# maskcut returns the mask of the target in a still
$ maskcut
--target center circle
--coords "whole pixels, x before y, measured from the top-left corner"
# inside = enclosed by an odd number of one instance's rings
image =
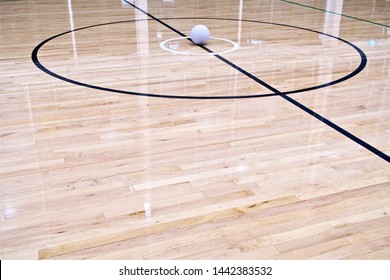
[[[252,98],[275,96],[283,94],[291,94],[309,91],[327,87],[343,82],[353,77],[362,71],[365,67],[367,63],[367,58],[363,51],[355,45],[348,41],[338,37],[318,31],[306,28],[284,24],[251,20],[218,18],[163,18],[158,21],[162,22],[165,20],[204,20],[227,21],[232,21],[259,24],[286,28],[290,28],[307,32],[315,33],[321,36],[327,37],[333,40],[337,40],[352,48],[360,58],[360,62],[357,68],[343,77],[321,84],[304,88],[291,90],[282,92],[276,90],[272,93],[244,95],[236,96],[225,95],[217,96],[204,96],[182,95],[157,94],[145,92],[140,92],[117,89],[109,87],[105,87],[68,78],[53,71],[43,65],[39,59],[39,55],[42,48],[49,42],[66,35],[71,34],[75,34],[80,31],[112,25],[136,22],[154,21],[154,19],[131,20],[105,23],[88,26],[67,31],[48,38],[36,46],[32,52],[31,57],[34,64],[41,70],[47,74],[66,82],[81,86],[104,91],[141,96],[168,98],[191,99],[229,99]],[[229,67],[235,64],[225,59],[226,67]],[[254,79],[260,81],[261,77],[258,78],[253,75]],[[181,32],[175,31],[179,34]],[[233,50],[236,46],[234,44]]]

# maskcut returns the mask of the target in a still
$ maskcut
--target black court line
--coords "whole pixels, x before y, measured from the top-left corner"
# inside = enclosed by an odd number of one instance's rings
[[[54,72],[47,68],[39,61],[38,54],[41,48],[47,43],[61,36],[78,31],[109,25],[140,21],[154,21],[154,18],[145,18],[147,19],[130,20],[102,23],[83,27],[67,31],[53,36],[45,40],[35,47],[31,55],[31,59],[36,66],[45,73],[63,81],[85,87],[93,88],[93,89],[124,94],[165,98],[190,99],[219,99],[232,99],[255,98],[261,98],[275,96],[279,94],[273,92],[260,94],[242,95],[235,95],[231,96],[227,95],[217,96],[202,96],[176,95],[145,93],[123,90],[95,85],[71,79],[65,76],[62,76]],[[285,94],[293,94],[301,92],[305,92],[331,86],[340,83],[357,75],[364,69],[367,63],[367,58],[363,51],[355,45],[348,41],[338,37],[318,31],[306,28],[284,24],[251,20],[218,18],[204,18],[182,17],[180,18],[162,18],[157,20],[164,23],[164,27],[168,25],[163,20],[211,20],[249,22],[259,24],[265,24],[297,29],[316,33],[333,39],[338,40],[352,48],[357,52],[360,58],[360,62],[358,66],[355,70],[340,78],[321,84],[299,89],[282,92]],[[178,33],[183,37],[190,41],[192,41],[182,33]],[[215,55],[212,51],[209,55]],[[173,28],[170,25],[169,28]]]
[[[372,146],[366,142],[347,131],[314,111],[287,95],[278,90],[274,87],[251,74],[245,70],[230,61],[219,55],[214,55],[214,56],[227,64],[243,74],[249,78],[260,84],[273,92],[279,96],[317,119],[332,128],[366,149],[388,162],[390,163],[390,157],[383,152]],[[125,2],[144,14],[157,21],[178,34],[183,37],[186,37],[186,35],[164,22],[126,0],[124,0]],[[209,53],[213,53],[214,52],[205,46],[199,46]]]

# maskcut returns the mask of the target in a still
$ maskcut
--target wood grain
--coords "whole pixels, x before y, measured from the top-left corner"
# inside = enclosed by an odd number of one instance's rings
[[[357,46],[367,56],[367,65],[359,74],[334,85],[288,95],[293,99],[344,129],[385,154],[390,154],[390,57],[389,46],[390,2],[365,0],[337,2],[337,6],[329,6],[323,1],[301,1],[296,5],[283,1],[230,1],[138,1],[134,3],[172,28],[163,25],[119,1],[43,1],[0,1],[0,259],[390,259],[390,166],[388,162],[279,96],[273,91],[286,92],[315,87],[340,79],[358,68],[362,59],[355,49],[332,36],[339,37]],[[264,82],[268,87],[210,54],[180,37],[176,30],[186,34],[197,23],[206,24],[214,37],[227,39],[239,43],[238,50],[222,55],[227,61]],[[51,37],[39,50],[37,58],[44,67],[59,76],[54,77],[40,70],[31,60],[32,51],[42,42]],[[168,47],[193,54],[170,53],[159,46],[163,41],[176,38]],[[219,51],[231,46],[211,39],[206,48]],[[349,17],[335,15],[330,8]]]

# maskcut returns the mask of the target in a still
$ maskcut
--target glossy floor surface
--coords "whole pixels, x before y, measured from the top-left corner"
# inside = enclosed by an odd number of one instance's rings
[[[390,259],[390,2],[382,0],[301,0],[291,1],[269,0],[207,0],[135,1],[39,0],[11,1],[1,0],[0,5],[0,258],[6,259]],[[205,47],[196,46],[185,38],[196,23],[208,25],[212,37]]]

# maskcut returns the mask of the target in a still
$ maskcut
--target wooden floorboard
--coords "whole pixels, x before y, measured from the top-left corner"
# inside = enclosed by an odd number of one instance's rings
[[[390,253],[390,36],[390,2],[366,0],[352,1],[253,1],[204,0],[188,1],[133,1],[143,12],[123,1],[61,1],[28,0],[0,2],[0,259],[131,259],[138,260],[175,259],[298,259],[390,259]],[[205,45],[208,50],[224,54],[214,55],[182,38],[198,23],[207,25],[213,38]],[[236,42],[239,48],[229,51]]]

